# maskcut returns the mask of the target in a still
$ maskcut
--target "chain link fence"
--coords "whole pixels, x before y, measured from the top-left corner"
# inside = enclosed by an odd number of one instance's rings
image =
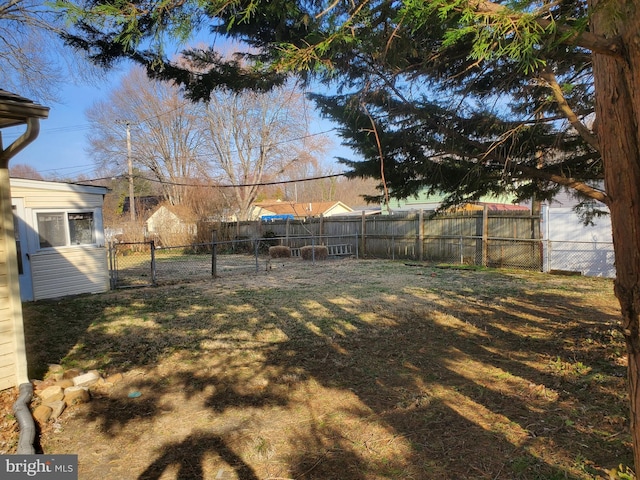
[[[357,235],[341,236],[278,237],[230,240],[188,245],[155,247],[154,242],[140,243],[110,243],[109,254],[112,288],[119,288],[174,283],[244,274],[254,274],[276,268],[295,268],[296,263],[307,261],[330,261],[350,258],[389,259],[421,261],[437,263],[486,266],[497,268],[516,268],[543,271],[543,241],[531,240],[454,236],[415,238],[384,236],[362,238]],[[326,247],[327,260],[312,256],[305,261],[299,253],[304,246]],[[290,258],[271,258],[268,251],[273,246],[289,246]],[[554,245],[554,253],[567,257]]]
[[[229,223],[200,223],[196,243],[185,245],[170,245],[151,242],[110,244],[109,252],[112,288],[162,284],[254,273],[302,262],[301,249],[321,245],[327,247],[328,260],[351,258],[407,260],[433,263],[483,266],[497,268],[512,268],[548,272],[560,271],[592,276],[615,277],[613,246],[611,242],[598,242],[599,236],[593,235],[593,241],[567,241],[583,239],[568,237],[558,241],[549,239],[550,233],[568,235],[576,228],[561,228],[567,221],[566,217],[544,217],[546,235],[541,234],[540,217],[523,212],[491,212],[486,208],[480,212],[473,211],[430,217],[427,212],[395,214],[390,216],[356,217],[325,217],[270,222],[252,221]],[[291,257],[270,259],[269,248],[274,246],[289,247]],[[307,260],[316,261],[313,256]]]
[[[156,282],[154,260],[153,262],[154,242],[130,242],[128,243],[110,243],[108,251],[109,255],[110,283],[112,289],[119,288],[135,287],[155,285]]]
[[[316,239],[293,238],[286,242],[293,245],[291,258],[272,259],[269,255],[269,247],[284,244],[283,239],[271,238],[259,238],[257,239],[244,239],[189,245],[156,247],[154,242],[134,243],[110,243],[109,248],[109,257],[111,289],[126,288],[176,283],[242,274],[247,274],[276,268],[284,263],[291,264],[304,261],[298,252],[303,245],[319,245]],[[350,256],[351,248],[344,248],[331,255],[329,259]]]
[[[544,272],[551,272],[557,271],[575,273],[587,276],[614,278],[616,274],[613,242],[561,241],[554,241],[546,240],[544,244]]]

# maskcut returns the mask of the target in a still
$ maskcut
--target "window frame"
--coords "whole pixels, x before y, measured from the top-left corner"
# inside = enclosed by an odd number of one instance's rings
[[[36,247],[38,251],[49,251],[63,248],[84,247],[97,247],[101,245],[101,235],[99,231],[99,227],[101,223],[100,213],[99,209],[93,208],[52,208],[50,209],[34,209],[33,212]],[[39,215],[63,215],[64,245],[59,245],[43,246],[41,240]],[[69,217],[74,214],[79,215],[91,214],[91,243],[71,243],[71,220]]]

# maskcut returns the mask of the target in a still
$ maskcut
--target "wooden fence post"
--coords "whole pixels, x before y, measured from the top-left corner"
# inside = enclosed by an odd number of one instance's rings
[[[366,216],[364,211],[363,210],[361,217],[362,218],[361,225],[361,249],[362,258],[366,258]]]
[[[423,261],[424,257],[424,210],[420,209],[418,217],[418,241],[417,256],[419,261]]]
[[[217,232],[216,230],[212,230],[212,249],[211,270],[211,274],[213,278],[217,277]]]
[[[157,280],[156,262],[155,255],[155,244],[153,240],[151,240],[150,243],[151,265],[151,273],[152,285],[156,286]]]
[[[488,216],[488,206],[484,205],[483,209],[482,226],[482,266],[487,268],[488,264],[488,237],[489,233]]]

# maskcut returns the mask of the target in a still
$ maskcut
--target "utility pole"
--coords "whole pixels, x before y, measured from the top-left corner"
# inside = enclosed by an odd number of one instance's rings
[[[135,223],[136,219],[134,191],[133,170],[131,148],[131,140],[130,127],[131,123],[126,120],[116,120],[116,123],[124,124],[126,127],[127,153],[128,170],[129,190],[129,202],[130,218],[132,223]]]
[[[127,149],[128,170],[129,182],[129,188],[130,208],[131,222],[135,224],[136,218],[135,206],[134,195],[134,190],[133,171],[131,149],[131,144],[130,123],[126,121]]]

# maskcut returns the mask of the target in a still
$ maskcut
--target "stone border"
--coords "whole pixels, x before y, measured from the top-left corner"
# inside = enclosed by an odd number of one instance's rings
[[[32,414],[35,420],[41,425],[57,419],[68,406],[91,402],[91,390],[98,389],[103,390],[111,387],[123,378],[123,374],[114,374],[105,378],[96,370],[85,372],[77,368],[65,369],[59,365],[50,365],[44,381],[33,381],[35,395],[40,400],[40,404],[34,408]]]

